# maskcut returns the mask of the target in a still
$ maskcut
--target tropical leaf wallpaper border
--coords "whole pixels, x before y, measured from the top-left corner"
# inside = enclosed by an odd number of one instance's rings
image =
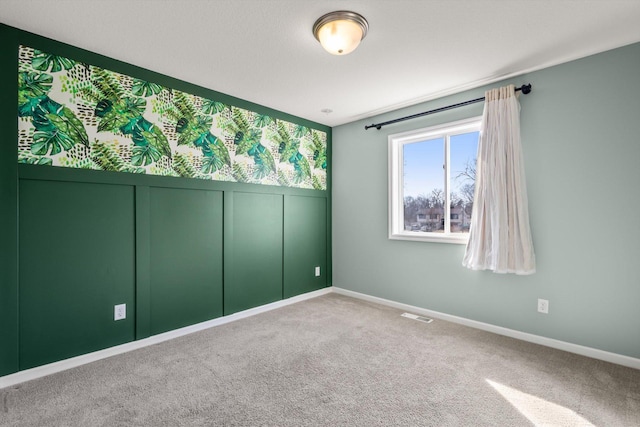
[[[325,132],[191,94],[21,45],[19,49],[18,74],[18,162],[31,164],[226,181],[327,190],[327,136]]]

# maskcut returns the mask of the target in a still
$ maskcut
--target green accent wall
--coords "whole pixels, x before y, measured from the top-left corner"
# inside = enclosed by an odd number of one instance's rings
[[[19,362],[18,353],[18,255],[17,251],[18,245],[17,218],[18,210],[17,187],[17,161],[16,136],[17,126],[15,117],[17,100],[17,80],[15,72],[15,66],[17,55],[17,34],[8,27],[0,25],[0,73],[2,100],[5,102],[0,102],[0,375],[4,375],[17,371]]]
[[[640,180],[640,87],[637,76],[640,65],[640,44],[634,44],[451,96],[333,128],[333,266],[335,286],[452,315],[640,359],[640,270],[637,266],[640,255],[640,199],[636,194]],[[388,212],[387,175],[388,135],[475,116],[482,113],[482,104],[472,105],[382,128],[364,130],[364,126],[484,96],[485,89],[511,84],[533,84],[533,93],[521,97],[521,130],[526,172],[531,226],[537,261],[537,272],[530,276],[503,275],[469,270],[461,266],[465,246],[459,245],[389,240],[387,236]],[[549,299],[549,314],[537,313],[537,298]],[[353,158],[367,152],[367,161],[354,167]]]
[[[131,186],[31,180],[20,180],[20,243],[19,260],[20,282],[19,294],[20,356],[20,370],[131,341],[134,337],[135,300],[134,225],[134,192]],[[114,308],[115,304],[126,304],[128,314],[125,320],[114,322]]]
[[[166,76],[0,24],[0,92],[10,94],[0,106],[0,376],[161,333],[331,285],[331,218],[327,213],[331,194],[331,128]],[[213,99],[255,114],[290,123],[287,134],[294,137],[297,129],[312,129],[327,134],[326,190],[261,184],[25,164],[18,164],[17,81],[18,48],[22,44],[207,99]],[[114,304],[127,304],[127,319],[114,321]],[[317,279],[307,264],[326,266],[323,276]],[[293,240],[288,230],[296,230]],[[298,253],[297,249],[306,246],[306,251]]]

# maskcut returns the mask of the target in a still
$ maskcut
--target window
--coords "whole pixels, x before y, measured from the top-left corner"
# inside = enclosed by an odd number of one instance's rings
[[[480,131],[481,117],[475,118],[389,136],[389,238],[435,242],[467,243],[474,196],[477,150]]]

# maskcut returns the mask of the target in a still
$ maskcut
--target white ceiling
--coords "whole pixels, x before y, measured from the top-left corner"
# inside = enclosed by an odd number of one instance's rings
[[[278,110],[331,126],[339,125],[559,63],[640,41],[640,0],[248,0],[0,0],[0,22]],[[338,57],[326,53],[312,35],[311,28],[317,18],[331,10],[351,10],[364,15],[370,24],[369,33],[358,49],[350,55]]]

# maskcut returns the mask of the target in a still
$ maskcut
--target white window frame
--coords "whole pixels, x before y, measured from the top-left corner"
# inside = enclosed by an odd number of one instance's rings
[[[389,200],[388,225],[389,239],[460,244],[467,244],[470,233],[450,233],[450,226],[450,193],[449,189],[451,176],[449,168],[450,160],[449,150],[451,137],[457,135],[476,131],[480,132],[482,116],[471,118],[415,130],[388,135],[388,155],[389,163],[388,168]],[[403,169],[403,148],[405,144],[418,142],[442,137],[445,141],[444,187],[445,199],[444,208],[445,228],[444,232],[412,232],[404,230]]]

